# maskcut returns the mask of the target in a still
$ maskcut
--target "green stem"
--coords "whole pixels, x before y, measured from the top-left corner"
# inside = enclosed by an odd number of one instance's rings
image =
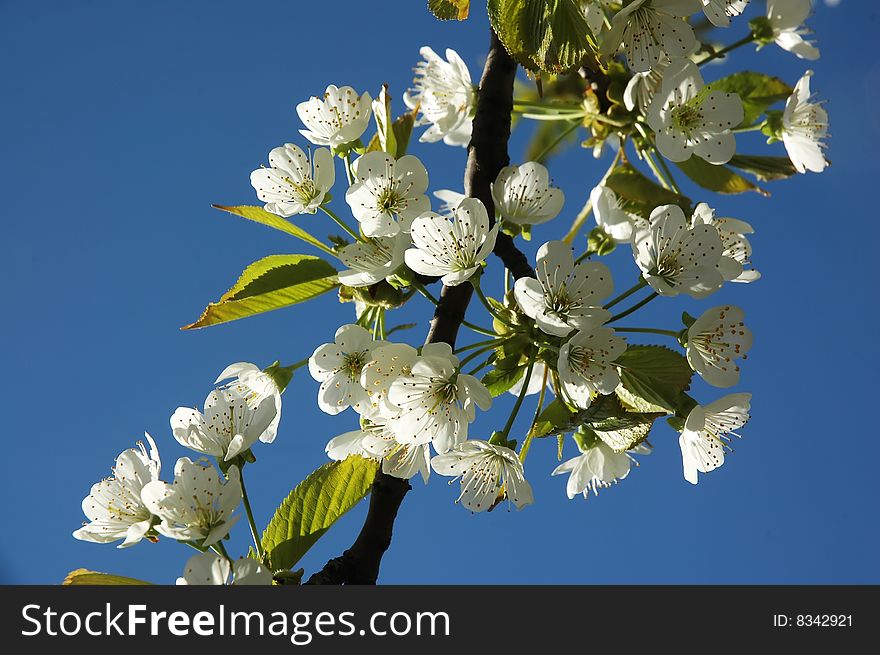
[[[231,564],[233,560],[229,555],[224,545],[222,540],[211,546],[211,549],[219,555],[223,557]]]
[[[642,276],[636,285],[625,292],[616,297],[606,304],[604,306],[605,309],[609,309],[620,302],[647,285],[646,281]]]
[[[671,172],[670,168],[666,162],[664,157],[658,153],[658,159],[663,170],[672,188],[672,190],[681,195],[680,187],[678,185]]]
[[[518,412],[522,405],[528,389],[528,385],[535,362],[534,354],[533,353],[529,360],[522,388],[506,424],[502,431],[504,438],[507,439],[511,430]]]
[[[760,131],[762,130],[766,123],[766,121],[762,121],[752,125],[744,127],[735,128],[730,132],[737,133],[742,133]]]
[[[352,172],[352,166],[349,151],[344,156],[344,165],[349,186],[352,186],[354,183],[354,176]]]
[[[573,132],[582,124],[578,121],[574,121],[572,125],[561,131],[559,135],[550,142],[538,155],[533,158],[534,161],[542,163],[547,155],[561,142]]]
[[[481,290],[479,282],[477,279],[471,278],[470,281],[477,295],[481,302],[490,314],[498,321],[509,327],[513,327],[508,321],[498,314],[493,306],[489,302]]]
[[[643,150],[642,153],[643,157],[657,180],[666,190],[672,190],[672,187],[665,177],[650,153],[648,150]]]
[[[614,328],[616,332],[631,333],[643,333],[656,334],[668,336],[675,338],[677,338],[679,333],[675,331],[651,328],[631,327],[618,327]]]
[[[472,361],[481,355],[491,350],[495,349],[508,340],[506,339],[499,339],[491,345],[482,347],[476,350],[460,361],[459,370],[460,370],[468,363]]]
[[[242,470],[240,473],[240,483],[242,494],[242,500],[245,510],[250,528],[252,538],[260,561],[264,561],[264,553],[259,534],[248,496]]]
[[[754,33],[750,33],[749,35],[709,55],[697,63],[698,67],[713,60],[722,57],[729,52],[742,46],[752,42],[756,39],[756,35]]]
[[[331,210],[322,204],[320,209],[326,214],[344,230],[357,241],[364,241],[360,234],[354,231]]]
[[[492,345],[501,340],[496,336],[496,338],[492,339],[465,345],[460,347],[453,352],[456,354],[458,354],[474,348],[478,348],[489,345]]]
[[[616,315],[612,316],[607,323],[611,323],[631,314],[639,309],[655,298],[659,295],[655,292],[642,300],[632,307]]]
[[[520,461],[524,463],[529,451],[533,436],[533,431],[541,412],[543,406],[548,379],[549,367],[545,367],[541,389],[531,426],[525,438],[520,450],[519,457]]]
[[[491,360],[492,362],[493,354],[485,360],[476,366],[476,367],[467,373],[470,375],[474,375],[481,370],[490,364]]]

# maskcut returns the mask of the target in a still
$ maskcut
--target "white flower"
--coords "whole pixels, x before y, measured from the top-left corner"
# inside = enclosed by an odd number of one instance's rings
[[[586,261],[575,265],[571,247],[562,241],[551,241],[542,245],[537,254],[537,279],[526,277],[517,280],[514,287],[515,298],[523,312],[537,321],[538,326],[547,334],[565,336],[574,330],[584,330],[599,326],[611,317],[611,313],[601,307],[602,300],[610,295],[613,289],[612,275],[605,265],[598,262]]]
[[[336,148],[355,141],[363,135],[370,122],[372,97],[366,92],[359,96],[350,86],[337,87],[329,84],[322,99],[313,96],[308,100],[297,105],[296,110],[299,117],[308,129],[299,132],[314,145]]]
[[[363,232],[367,237],[394,236],[401,231],[408,232],[413,219],[430,209],[430,201],[425,194],[428,184],[427,171],[419,159],[411,155],[406,155],[397,160],[384,152],[369,152],[354,161],[353,169],[357,181],[346,191],[346,199],[355,218],[359,221]]]
[[[462,200],[464,200],[467,196],[462,193],[447,189],[442,189],[434,192],[433,195],[442,202],[439,213],[443,215],[449,216],[453,215],[455,210]]]
[[[305,213],[314,214],[324,201],[325,196],[335,183],[335,171],[331,152],[324,147],[316,150],[311,161],[298,146],[288,143],[271,151],[269,155],[270,168],[261,168],[252,172],[250,178],[260,200],[265,201],[265,211],[284,217]]]
[[[353,243],[342,248],[338,253],[339,258],[349,269],[338,273],[339,281],[344,285],[352,287],[370,286],[384,279],[395,272],[404,262],[404,253],[410,242],[409,237],[403,232],[391,237],[375,237]]]
[[[691,221],[691,227],[703,224],[715,226],[722,241],[722,256],[719,263],[721,272],[726,281],[747,283],[755,281],[761,277],[760,272],[750,267],[750,260],[752,249],[746,235],[755,232],[749,223],[733,218],[716,218],[714,210],[705,203],[699,203],[695,209]]]
[[[550,220],[558,215],[564,203],[564,195],[561,189],[550,186],[549,173],[546,167],[539,163],[530,161],[518,166],[510,165],[503,168],[491,186],[491,191],[497,218],[517,225],[536,225]]]
[[[218,384],[224,380],[230,379],[230,382],[225,386],[237,388],[241,395],[247,397],[250,407],[256,410],[265,398],[272,398],[276,411],[274,419],[260,436],[259,440],[265,443],[272,443],[276,436],[281,417],[282,404],[281,393],[273,378],[254,364],[246,362],[239,362],[228,366],[216,379],[215,384]]]
[[[692,368],[703,377],[706,382],[716,387],[725,388],[733,386],[739,381],[740,367],[735,363],[736,359],[745,358],[752,344],[752,332],[743,324],[744,314],[740,308],[728,305],[708,309],[692,324],[687,333],[687,358]]]
[[[664,75],[666,70],[673,61],[667,56],[663,55],[655,66],[648,71],[640,73],[635,73],[626,86],[623,97],[624,104],[628,111],[633,111],[637,108],[645,116],[654,96],[661,87]]]
[[[475,198],[466,198],[456,207],[453,220],[429,211],[416,219],[411,226],[412,247],[405,252],[405,261],[408,267],[417,273],[430,276],[441,276],[442,283],[448,286],[456,286],[466,281],[479,270],[494,248],[498,230],[497,224],[490,229],[488,214],[482,202]]]
[[[369,331],[358,325],[349,324],[341,326],[336,332],[334,343],[323,344],[316,349],[309,360],[309,371],[313,378],[320,383],[318,394],[318,404],[321,410],[329,414],[338,414],[350,406],[359,412],[369,404],[367,392],[360,383],[361,374],[365,365],[371,358],[371,351],[375,348],[385,345],[385,341],[374,341]]]
[[[522,464],[514,451],[508,448],[491,444],[485,441],[469,440],[456,445],[449,453],[435,456],[431,461],[432,468],[439,474],[460,479],[461,492],[456,502],[460,502],[471,511],[477,512],[492,510],[503,491],[511,502],[519,509],[533,503],[532,488],[525,478]]]
[[[570,473],[566,488],[568,498],[573,499],[579,492],[587,500],[590,490],[594,495],[598,495],[599,489],[607,488],[625,478],[629,474],[632,464],[637,462],[626,452],[616,452],[602,441],[597,439],[589,448],[584,449],[578,444],[581,454],[577,457],[567,460],[553,470],[552,476]],[[639,449],[631,451],[643,454],[649,453],[650,449]]]
[[[225,484],[216,469],[204,460],[194,462],[184,456],[176,461],[174,482],[170,484],[156,480],[145,485],[141,493],[142,500],[149,510],[162,520],[154,528],[162,535],[180,541],[191,541],[204,547],[208,547],[224,538],[240,517],[232,514],[242,500],[239,468],[234,465],[229,467]]]
[[[615,243],[631,243],[632,235],[636,227],[644,227],[648,224],[644,218],[623,209],[621,201],[613,190],[601,184],[591,190],[590,198],[593,214],[597,223]]]
[[[829,123],[827,111],[818,103],[811,103],[810,79],[814,72],[808,70],[800,79],[786,103],[782,119],[782,140],[791,161],[800,173],[804,173],[808,170],[815,172],[822,172],[828,164],[822,151],[826,146],[823,141],[827,136]]]
[[[728,27],[730,24],[730,18],[741,15],[745,10],[749,4],[749,0],[701,0],[703,7],[703,11],[712,24],[718,27]]]
[[[749,414],[751,394],[745,393],[729,395],[705,406],[697,406],[689,413],[679,439],[685,479],[693,484],[698,483],[698,472],[707,473],[721,466],[724,461],[724,451],[729,433],[738,436],[733,431],[743,426],[750,418]]]
[[[387,423],[400,444],[422,445],[431,442],[438,453],[445,453],[456,444],[467,439],[468,424],[475,419],[475,405],[486,411],[491,405],[491,395],[484,385],[473,376],[456,372],[460,361],[452,353],[451,347],[443,342],[423,347],[421,356],[411,366],[410,374],[397,378],[389,388],[388,401],[400,411]]]
[[[656,136],[656,145],[662,155],[674,162],[685,161],[695,154],[710,163],[718,165],[728,162],[736,152],[735,135],[730,131],[741,124],[744,118],[743,105],[738,95],[721,91],[711,91],[705,88],[702,76],[694,63],[686,59],[672,61],[665,71],[660,91],[655,94],[648,109],[647,120]]]
[[[626,341],[615,334],[613,328],[601,327],[588,331],[580,331],[561,347],[557,364],[559,378],[566,396],[578,407],[585,409],[589,407],[594,394],[612,394],[620,383],[619,372],[612,362],[627,349]]]
[[[432,124],[420,137],[420,142],[435,142],[442,139],[449,146],[467,146],[470,140],[476,100],[476,92],[466,65],[454,50],[446,48],[446,62],[427,45],[419,49],[424,61],[417,63],[415,70],[414,87],[404,94],[404,101],[410,109],[420,108],[421,117],[416,125]]]
[[[141,491],[146,484],[158,479],[161,471],[161,463],[156,446],[151,436],[145,432],[145,437],[149,445],[149,452],[140,441],[135,449],[126,449],[116,459],[112,476],[93,485],[88,496],[82,500],[82,510],[90,522],[72,534],[76,539],[97,543],[107,543],[123,539],[118,548],[129,547],[141,541],[152,526],[153,515],[141,500]]]
[[[614,55],[622,46],[625,52],[629,66],[634,73],[646,72],[657,65],[664,53],[671,57],[677,56],[684,57],[692,52],[696,44],[696,39],[693,29],[686,21],[681,19],[699,10],[699,3],[694,0],[635,0],[613,16],[611,29],[602,41],[602,53],[606,56]]]
[[[650,217],[650,227],[639,231],[634,235],[632,247],[636,263],[642,271],[645,279],[657,294],[664,296],[676,296],[683,292],[695,298],[705,297],[720,288],[724,280],[721,269],[722,242],[717,230],[713,225],[702,224],[689,227],[682,210],[676,205],[664,205],[655,208]]]
[[[192,408],[180,407],[172,415],[170,422],[174,438],[182,445],[200,453],[217,457],[223,460],[229,460],[245,451],[260,439],[274,423],[277,413],[274,396],[255,396],[252,389],[235,384],[213,390],[205,400],[204,413]]]
[[[354,454],[381,461],[384,474],[403,479],[410,479],[419,473],[426,484],[430,475],[430,444],[417,445],[411,444],[401,444],[386,423],[386,419],[380,418],[375,421],[366,421],[362,429],[345,433],[334,438],[327,444],[326,451],[330,459],[343,460],[347,457]]]
[[[802,25],[811,12],[811,0],[767,0],[767,17],[771,26],[774,40],[777,45],[803,59],[814,60],[819,58],[820,52],[811,42],[804,39],[804,35],[812,33]]]
[[[229,579],[231,573],[233,577],[232,585],[271,585],[273,580],[272,572],[255,560],[248,558],[236,559],[231,566],[227,559],[210,551],[206,551],[192,556],[186,563],[183,577],[178,577],[176,585],[225,585],[230,584]]]
[[[419,356],[418,350],[408,344],[390,343],[373,349],[370,360],[363,368],[360,381],[367,394],[369,402],[361,405],[360,414],[364,417],[375,421],[377,417],[392,417],[400,410],[388,400],[388,393],[391,385],[398,377],[410,375],[413,365]],[[428,345],[423,348],[423,353],[427,355],[438,350],[441,354],[446,352],[445,348]]]
[[[548,377],[546,378],[549,382],[549,372],[546,364],[541,361],[536,361],[533,366],[532,372],[528,379],[524,376],[517,381],[508,391],[511,395],[518,397],[524,387],[527,383],[526,396],[539,394],[545,382],[545,373]],[[546,384],[546,391],[553,393],[553,388],[551,384]]]

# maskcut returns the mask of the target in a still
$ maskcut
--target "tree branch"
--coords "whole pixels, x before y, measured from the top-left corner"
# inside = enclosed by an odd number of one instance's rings
[[[507,148],[510,131],[514,81],[517,67],[493,31],[490,49],[479,87],[477,105],[464,182],[466,195],[482,200],[488,212],[490,221],[494,225],[494,207],[490,186],[502,168],[509,163]],[[354,544],[339,557],[331,560],[308,580],[307,584],[375,584],[383,555],[391,543],[393,525],[401,502],[411,487],[408,482],[379,472],[373,485],[368,513],[363,527]],[[464,318],[473,290],[469,283],[452,287],[444,286],[425,343],[444,342],[454,346],[459,328]],[[516,278],[534,274],[524,255],[518,250],[509,235],[499,234],[494,251]]]

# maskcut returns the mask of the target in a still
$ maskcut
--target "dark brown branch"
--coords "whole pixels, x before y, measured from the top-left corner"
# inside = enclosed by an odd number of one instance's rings
[[[466,195],[482,200],[494,225],[494,209],[490,186],[502,168],[509,163],[507,145],[510,133],[510,122],[516,65],[492,31],[490,50],[480,83],[472,138],[469,148],[464,184]],[[373,486],[368,513],[363,527],[354,544],[339,557],[329,561],[322,570],[312,576],[306,584],[375,584],[383,555],[391,543],[393,525],[401,502],[411,487],[408,482],[379,472]],[[453,347],[473,291],[469,283],[452,287],[444,287],[430,327],[426,343],[446,342]],[[508,235],[499,235],[494,251],[517,278],[534,273]]]

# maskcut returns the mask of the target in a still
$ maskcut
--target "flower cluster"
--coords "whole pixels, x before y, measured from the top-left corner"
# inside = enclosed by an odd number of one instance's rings
[[[132,546],[145,538],[155,542],[161,536],[187,544],[203,552],[190,559],[178,584],[227,584],[231,575],[233,584],[272,584],[272,573],[254,559],[230,560],[221,544],[241,516],[237,511],[243,500],[241,468],[247,460],[250,447],[258,441],[270,443],[276,438],[281,412],[281,393],[273,378],[251,363],[230,364],[218,377],[217,383],[226,382],[211,391],[202,412],[191,408],[177,408],[170,420],[171,433],[179,443],[198,453],[215,457],[220,471],[204,457],[195,461],[183,456],[175,463],[173,480],[169,483],[160,479],[161,462],[155,442],[149,434],[145,435],[149,449],[139,442],[136,449],[125,450],[117,457],[112,476],[95,484],[81,505],[89,522],[72,534],[75,538],[85,541],[108,543],[121,540],[120,548]]]

